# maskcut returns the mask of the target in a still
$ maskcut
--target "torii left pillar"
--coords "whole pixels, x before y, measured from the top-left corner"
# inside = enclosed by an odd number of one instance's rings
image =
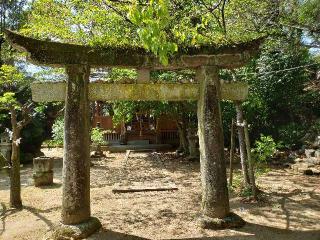
[[[74,237],[86,237],[101,227],[101,225],[98,219],[91,217],[90,200],[90,133],[89,135],[90,127],[88,89],[90,69],[89,65],[70,65],[65,67],[68,76],[65,103],[65,114],[64,118],[65,122],[64,131],[64,146],[63,169],[63,183],[62,220],[63,228],[69,225],[73,226],[74,233]]]

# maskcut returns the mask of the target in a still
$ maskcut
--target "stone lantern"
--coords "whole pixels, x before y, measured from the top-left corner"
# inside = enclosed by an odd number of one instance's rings
[[[187,137],[189,145],[189,155],[188,159],[192,160],[194,159],[198,159],[200,158],[199,145],[199,139],[197,133],[197,128],[190,128],[192,127],[188,128]]]

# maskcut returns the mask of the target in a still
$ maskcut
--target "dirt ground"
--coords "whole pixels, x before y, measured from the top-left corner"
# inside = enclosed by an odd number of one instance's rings
[[[99,218],[103,226],[102,230],[87,239],[94,240],[117,240],[124,239],[128,240],[151,239],[191,239],[204,240],[215,239],[240,240],[245,239],[252,240],[257,239],[320,240],[320,192],[319,177],[294,175],[290,170],[278,169],[259,177],[258,182],[259,187],[265,192],[267,201],[260,203],[246,203],[235,197],[230,196],[231,209],[249,223],[242,229],[213,231],[200,229],[196,223],[199,216],[201,199],[201,189],[198,162],[189,162],[183,159],[174,159],[172,154],[161,154],[159,159],[149,153],[133,153],[125,165],[124,160],[124,154],[109,154],[107,159],[95,161],[91,171],[91,197],[92,215]],[[35,240],[39,239],[58,222],[60,217],[62,188],[61,183],[61,176],[62,160],[56,159],[54,173],[54,186],[38,188],[32,186],[32,165],[22,167],[22,196],[24,208],[21,212],[8,209],[9,193],[8,177],[1,172],[0,182],[0,240],[20,239],[25,240]],[[142,184],[154,185],[159,183],[165,185],[173,183],[178,187],[178,191],[112,194],[113,185]],[[45,154],[49,156],[61,157],[62,152],[57,150],[45,150]]]

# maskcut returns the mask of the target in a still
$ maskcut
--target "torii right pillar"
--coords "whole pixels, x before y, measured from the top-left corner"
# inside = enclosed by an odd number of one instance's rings
[[[215,66],[202,66],[197,72],[197,77],[200,83],[198,106],[197,115],[198,113],[198,130],[200,150],[200,156],[202,191],[202,216],[200,219],[200,224],[202,228],[217,229],[240,227],[246,223],[238,216],[230,212],[229,200],[227,184],[226,170],[226,166],[224,158],[224,145],[221,110],[220,108],[221,90],[219,76],[219,69]]]

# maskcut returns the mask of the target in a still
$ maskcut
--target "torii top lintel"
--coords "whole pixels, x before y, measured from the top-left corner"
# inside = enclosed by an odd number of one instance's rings
[[[6,38],[12,46],[18,50],[29,53],[29,60],[35,64],[62,67],[67,65],[80,64],[85,64],[94,67],[113,67],[159,69],[178,69],[195,68],[207,65],[214,65],[223,68],[236,68],[245,65],[258,51],[263,38],[261,38],[245,43],[231,45],[219,47],[209,46],[192,47],[181,49],[169,59],[169,64],[165,66],[161,64],[156,56],[142,48],[130,48],[108,47],[101,48],[95,47],[55,42],[39,40],[23,36],[10,30],[5,31]]]

